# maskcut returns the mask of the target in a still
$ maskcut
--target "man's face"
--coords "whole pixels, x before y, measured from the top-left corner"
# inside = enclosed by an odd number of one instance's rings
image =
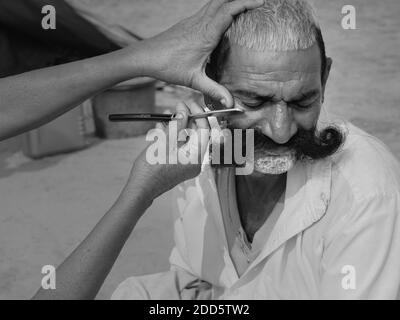
[[[241,115],[229,117],[229,128],[248,129],[255,129],[255,134],[264,137],[272,142],[267,148],[265,144],[259,146],[255,145],[255,171],[262,171],[257,169],[257,160],[262,167],[263,163],[267,166],[269,162],[281,162],[281,169],[274,173],[282,173],[290,169],[295,161],[293,150],[285,144],[301,130],[313,130],[317,122],[322,102],[324,87],[321,81],[321,61],[319,47],[315,45],[306,50],[286,51],[256,51],[235,45],[231,47],[229,58],[219,81],[233,94],[237,103],[247,111]]]

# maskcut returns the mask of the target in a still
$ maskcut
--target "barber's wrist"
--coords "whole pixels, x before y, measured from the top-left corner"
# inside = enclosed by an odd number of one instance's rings
[[[148,192],[140,182],[141,181],[136,181],[131,177],[123,189],[120,195],[120,201],[124,202],[127,206],[141,210],[145,210],[151,206],[155,197],[149,192]]]
[[[158,50],[153,43],[152,39],[146,39],[133,44],[126,48],[121,50],[124,52],[124,67],[130,74],[130,78],[137,77],[141,77],[143,76],[156,78],[159,66],[157,62],[157,56],[159,57],[161,53]]]
[[[116,53],[120,56],[116,57],[115,58],[117,64],[121,74],[124,74],[124,78],[129,79],[135,78],[137,77],[148,76],[148,69],[149,69],[147,60],[148,60],[144,52],[144,48],[140,41],[134,44],[120,50]]]

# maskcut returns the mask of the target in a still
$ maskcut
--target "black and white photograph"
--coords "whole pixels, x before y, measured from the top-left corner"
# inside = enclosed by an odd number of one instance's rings
[[[243,315],[248,319],[262,317],[255,300],[400,300],[400,0],[0,0],[0,300],[153,300],[133,305],[150,319]]]

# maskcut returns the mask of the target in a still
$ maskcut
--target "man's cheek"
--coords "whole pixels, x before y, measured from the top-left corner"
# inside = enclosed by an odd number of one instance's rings
[[[232,128],[241,129],[245,129],[254,128],[258,122],[262,119],[262,116],[253,111],[246,111],[243,113],[238,115],[234,115],[226,118],[229,127]]]
[[[226,127],[233,130],[234,129],[246,130],[247,129],[253,129],[251,125],[244,124],[240,121],[234,120],[233,121],[229,120],[226,123]]]
[[[310,130],[313,128],[315,128],[318,122],[319,117],[320,109],[316,109],[312,110],[308,111],[310,112],[295,113],[294,118],[294,119],[298,126],[306,130]]]

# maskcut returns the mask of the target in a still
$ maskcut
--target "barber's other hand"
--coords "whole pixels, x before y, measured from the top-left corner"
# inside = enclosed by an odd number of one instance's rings
[[[214,49],[218,44],[223,34],[232,23],[234,16],[248,9],[252,9],[260,6],[265,2],[262,0],[212,0],[193,16],[183,20],[164,32],[150,39],[143,41],[143,45],[146,64],[145,71],[146,75],[171,83],[191,87],[213,98],[218,101],[224,100],[223,104],[228,108],[233,106],[233,98],[227,89],[207,77],[205,70],[208,58]]]
[[[202,162],[208,146],[210,131],[208,120],[204,118],[188,121],[188,114],[200,113],[205,111],[197,104],[193,102],[187,104],[183,103],[178,104],[176,112],[182,118],[173,121],[177,121],[177,126],[178,140],[184,141],[178,141],[177,148],[171,151],[183,154],[185,159],[190,160],[190,163],[186,164],[181,163],[179,156],[176,164],[171,164],[167,157],[167,164],[150,164],[147,152],[149,146],[139,155],[134,164],[127,184],[124,190],[125,193],[140,189],[147,200],[152,201],[157,197],[184,181],[196,177],[200,172]],[[163,125],[158,125],[158,130],[163,130],[166,136],[166,141],[169,142],[168,129],[168,123]],[[189,129],[189,135],[184,142],[185,135],[185,128]],[[166,145],[167,155],[170,147]]]

